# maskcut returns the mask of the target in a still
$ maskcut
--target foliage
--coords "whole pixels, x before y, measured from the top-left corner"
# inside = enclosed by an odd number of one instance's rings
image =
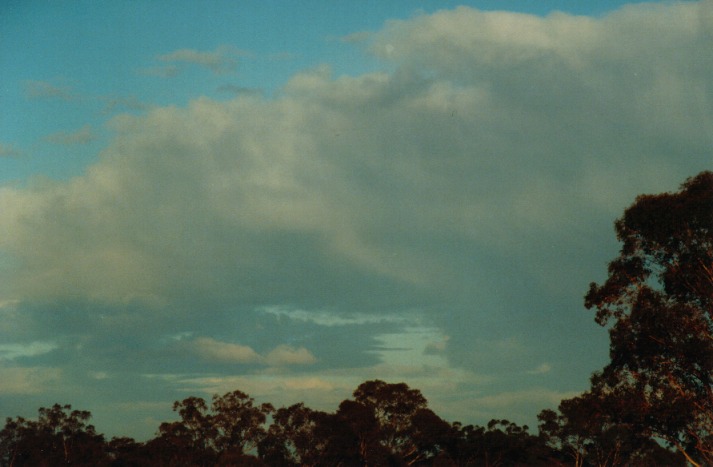
[[[95,432],[95,428],[87,423],[92,415],[87,411],[72,410],[70,405],[56,404],[49,408],[39,408],[37,421],[27,420],[21,417],[13,419],[7,417],[5,426],[0,433],[0,465],[16,466],[29,465],[33,466],[66,464],[77,465],[93,465],[97,460],[106,460],[104,437]]]
[[[174,403],[173,408],[181,419],[160,424],[156,437],[142,444],[130,438],[114,438],[108,443],[87,424],[91,414],[86,411],[70,411],[70,407],[56,405],[49,409],[40,409],[39,421],[29,421],[22,418],[8,419],[0,435],[0,466],[47,465],[142,466],[226,466],[230,465],[307,466],[351,466],[414,465],[463,466],[550,465],[554,452],[536,437],[527,433],[527,427],[521,427],[504,420],[494,420],[485,428],[446,422],[427,407],[427,401],[420,392],[402,383],[392,384],[377,380],[364,382],[354,393],[354,398],[343,401],[335,413],[327,413],[313,410],[300,403],[274,410],[270,404],[257,405],[247,394],[237,391],[214,397],[210,408],[203,398],[193,396]]]
[[[615,224],[617,237],[622,243],[620,255],[609,264],[609,277],[603,285],[592,284],[584,302],[588,308],[595,308],[597,322],[603,326],[613,321],[610,331],[611,344],[610,349],[611,363],[593,378],[593,391],[605,398],[612,393],[626,402],[629,421],[649,436],[663,439],[676,448],[693,464],[713,464],[713,180],[713,172],[704,172],[684,182],[679,192],[640,196]]]

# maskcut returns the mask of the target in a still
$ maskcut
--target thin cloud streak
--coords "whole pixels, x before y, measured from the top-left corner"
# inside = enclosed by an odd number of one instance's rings
[[[213,51],[201,51],[193,49],[180,49],[158,56],[156,60],[169,64],[167,69],[171,71],[165,76],[173,76],[179,71],[182,65],[195,65],[206,68],[216,74],[223,74],[233,72],[237,66],[237,57],[250,55],[248,53],[231,47],[220,47]]]
[[[73,145],[80,145],[87,144],[96,139],[95,133],[90,125],[86,125],[75,131],[66,132],[64,131],[51,134],[45,137],[45,141],[55,144],[72,146]]]

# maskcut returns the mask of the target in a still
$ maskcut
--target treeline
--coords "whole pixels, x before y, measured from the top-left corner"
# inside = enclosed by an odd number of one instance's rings
[[[392,384],[376,380],[363,383],[332,413],[310,409],[301,403],[276,409],[270,404],[256,404],[253,398],[238,390],[214,397],[211,403],[197,396],[174,402],[173,408],[181,420],[161,423],[155,438],[142,443],[125,437],[115,437],[108,441],[89,422],[91,413],[72,409],[69,405],[39,409],[39,419],[8,418],[0,436],[0,461],[3,466],[44,466],[67,465],[107,466],[490,466],[543,465],[686,465],[683,457],[636,433],[623,433],[620,428],[595,434],[575,431],[582,426],[563,422],[565,418],[547,410],[540,413],[541,424],[537,435],[530,434],[527,427],[504,420],[491,420],[486,427],[447,422],[432,411],[420,391],[402,383]],[[593,422],[592,413],[582,412],[581,417]]]

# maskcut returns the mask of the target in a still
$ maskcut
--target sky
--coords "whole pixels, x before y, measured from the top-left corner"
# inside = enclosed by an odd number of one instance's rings
[[[403,382],[422,391],[432,409],[446,420],[483,425],[495,417],[535,427],[537,413],[587,389],[591,373],[608,362],[608,336],[582,304],[590,282],[601,282],[618,250],[612,224],[639,194],[674,191],[686,178],[713,167],[713,1],[632,3],[619,1],[243,1],[5,1],[0,5],[0,329],[0,417],[35,416],[37,409],[57,402],[90,411],[99,433],[153,438],[161,422],[174,420],[171,403],[189,396],[209,397],[237,389],[277,406],[299,403],[331,412],[364,380]]]

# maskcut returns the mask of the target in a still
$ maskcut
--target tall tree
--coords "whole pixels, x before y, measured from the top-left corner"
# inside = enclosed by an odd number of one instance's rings
[[[568,459],[575,466],[591,465],[599,467],[611,467],[620,465],[673,466],[685,466],[685,459],[679,454],[665,449],[644,432],[639,431],[637,424],[630,422],[638,417],[630,417],[632,407],[629,395],[613,392],[604,394],[588,392],[574,398],[563,400],[559,407],[559,414],[551,410],[544,410],[538,415],[541,439],[553,448],[562,452],[564,459]]]
[[[214,395],[212,405],[213,414],[212,419],[213,427],[216,431],[216,446],[223,456],[239,457],[256,448],[260,442],[266,435],[265,423],[267,416],[275,410],[271,404],[256,405],[254,399],[237,389],[221,396]]]
[[[108,460],[104,447],[105,447],[104,436],[96,433],[94,426],[88,423],[91,416],[90,411],[72,410],[71,405],[54,404],[51,408],[39,408],[37,421],[25,419],[21,417],[6,419],[5,427],[0,432],[0,465],[16,466],[27,465],[57,465],[61,464],[82,465],[98,465]]]
[[[378,425],[379,431],[379,442],[388,452],[408,462],[412,462],[421,457],[412,435],[414,431],[414,417],[422,409],[427,408],[427,401],[418,389],[411,389],[404,383],[390,384],[380,380],[363,382],[353,393],[356,402],[366,407],[373,415]]]
[[[713,172],[703,172],[684,183],[679,192],[639,196],[615,224],[617,237],[622,244],[619,256],[609,264],[607,281],[600,285],[592,283],[585,299],[585,306],[596,309],[596,321],[603,326],[610,325],[610,363],[593,380],[593,391],[603,394],[614,392],[626,395],[630,409],[628,422],[636,425],[641,432],[663,439],[683,453],[692,465],[713,464]]]
[[[272,465],[295,466],[314,466],[324,454],[330,432],[324,429],[324,420],[330,416],[323,412],[313,410],[307,407],[302,402],[291,406],[278,409],[272,416],[273,421],[266,435],[259,445],[260,458]],[[320,427],[323,429],[324,433],[317,432]]]

